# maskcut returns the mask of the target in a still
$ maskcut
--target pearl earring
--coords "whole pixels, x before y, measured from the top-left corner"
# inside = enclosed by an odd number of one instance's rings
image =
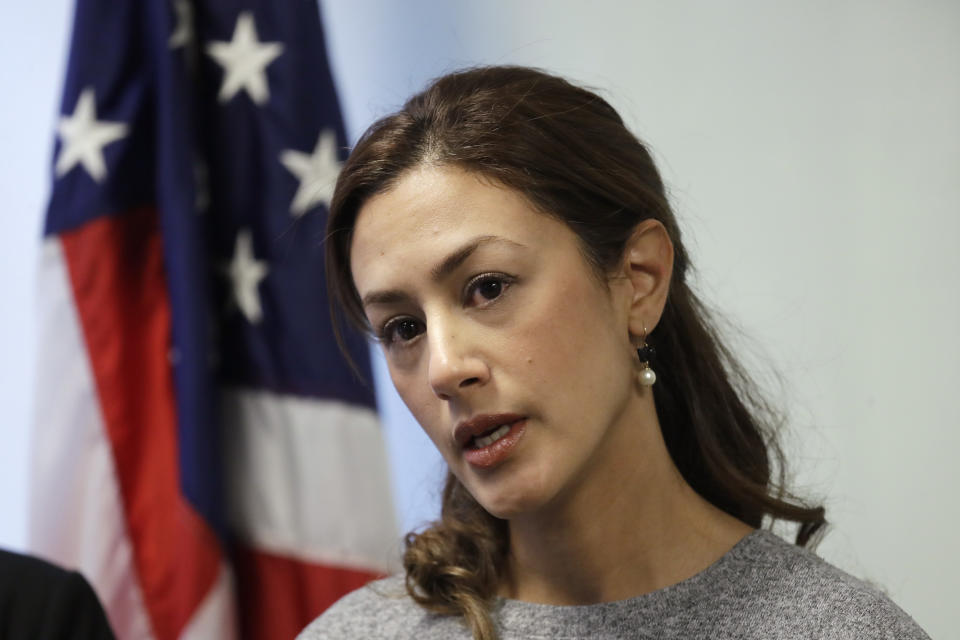
[[[644,325],[641,341],[641,345],[637,350],[638,357],[643,367],[640,373],[640,384],[649,387],[653,385],[656,381],[656,375],[649,363],[655,356],[655,352],[654,348],[646,343],[646,329]]]

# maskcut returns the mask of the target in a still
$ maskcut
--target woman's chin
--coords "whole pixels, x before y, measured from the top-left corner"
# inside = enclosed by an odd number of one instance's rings
[[[485,505],[481,503],[485,510],[496,518],[504,520],[512,520],[528,512],[530,510],[516,504],[511,504],[507,505],[497,504],[490,506]]]
[[[545,502],[541,496],[528,490],[521,492],[511,492],[490,490],[485,488],[473,493],[478,503],[489,513],[498,519],[510,520],[536,511],[543,507]]]
[[[499,468],[496,473],[476,474],[471,473],[457,474],[463,484],[475,499],[488,513],[500,519],[509,520],[540,511],[557,496],[558,479],[541,465],[533,464],[528,460],[525,465],[511,465],[507,468]]]

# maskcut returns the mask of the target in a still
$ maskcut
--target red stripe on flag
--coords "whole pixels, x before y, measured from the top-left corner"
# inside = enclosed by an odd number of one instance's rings
[[[171,346],[171,319],[163,262],[162,245],[154,209],[139,209],[120,216],[100,218],[60,237],[116,467],[128,533],[132,543],[137,576],[157,640],[175,640],[214,583],[219,568],[220,552],[215,535],[180,494],[177,431],[172,374],[168,356]]]
[[[241,626],[244,640],[292,640],[311,621],[345,594],[359,588],[374,579],[384,577],[380,573],[315,564],[243,547],[235,553],[234,566],[238,579],[238,590]]]

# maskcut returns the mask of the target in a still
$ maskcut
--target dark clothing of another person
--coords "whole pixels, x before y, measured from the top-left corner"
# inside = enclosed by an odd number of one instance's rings
[[[62,640],[114,639],[103,608],[91,586],[78,572],[65,570],[40,559],[0,550],[0,640]]]

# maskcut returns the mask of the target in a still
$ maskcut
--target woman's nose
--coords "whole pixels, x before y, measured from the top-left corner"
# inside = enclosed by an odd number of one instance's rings
[[[475,344],[464,333],[451,326],[434,326],[427,330],[429,349],[429,382],[435,394],[442,399],[449,400],[473,386],[481,386],[488,379],[489,369],[476,351]]]

